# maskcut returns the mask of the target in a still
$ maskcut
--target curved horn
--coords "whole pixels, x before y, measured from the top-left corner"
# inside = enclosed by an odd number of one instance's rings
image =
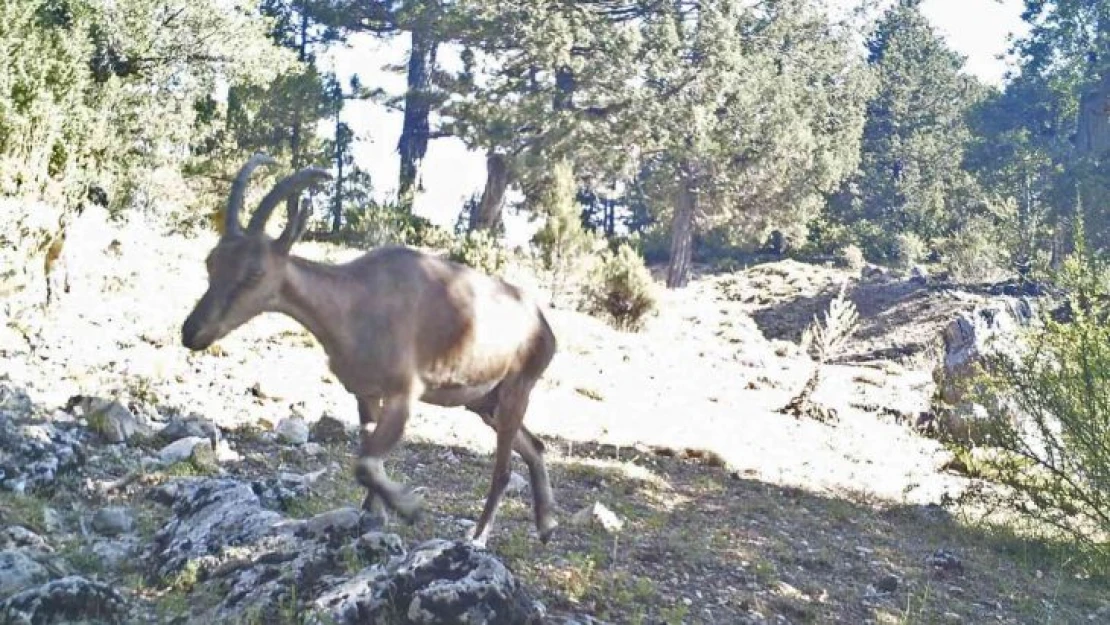
[[[246,189],[253,170],[262,165],[277,165],[276,159],[257,151],[239,170],[231,186],[227,206],[225,212],[225,234],[237,234],[241,232],[241,226],[239,220],[239,214],[242,208]]]
[[[331,174],[325,170],[313,167],[309,167],[300,170],[288,176],[275,185],[260,202],[258,207],[252,216],[247,228],[247,232],[254,234],[262,232],[274,209],[280,201],[294,194],[298,194],[305,188],[316,182],[331,179]],[[290,202],[289,208],[288,222],[285,229],[296,228],[297,207],[295,202]]]

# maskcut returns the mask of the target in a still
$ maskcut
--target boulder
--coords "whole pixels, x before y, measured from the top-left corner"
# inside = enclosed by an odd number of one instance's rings
[[[72,470],[84,462],[84,448],[81,429],[74,423],[53,423],[35,415],[31,402],[23,392],[0,384],[0,488],[17,493],[30,493],[52,484],[59,473]]]
[[[0,599],[6,598],[33,585],[47,581],[50,576],[48,569],[27,551],[22,549],[8,549],[0,552]]]
[[[102,508],[95,513],[91,521],[91,525],[94,531],[107,536],[113,536],[130,532],[134,526],[134,516],[130,509],[122,506],[111,506]]]
[[[66,408],[77,409],[79,414],[84,416],[90,428],[105,442],[112,444],[117,444],[126,442],[135,436],[145,437],[151,435],[151,429],[125,406],[117,401],[93,397],[78,396],[70,399]]]
[[[987,303],[967,313],[961,313],[943,329],[944,360],[934,373],[941,399],[946,403],[953,406],[963,403],[966,392],[966,382],[975,372],[979,366],[989,368],[991,359],[998,358],[1019,359],[1024,353],[1024,346],[1021,335],[1022,330],[1032,326],[1036,321],[1034,304],[1027,299],[1003,297]]]
[[[195,414],[191,414],[184,417],[173,417],[158,433],[158,437],[168,443],[187,438],[208,438],[213,446],[217,445],[221,437],[218,427],[203,417]]]
[[[468,623],[491,625],[512,625],[542,622],[540,609],[530,595],[494,555],[467,543],[437,539],[419,545],[404,557],[394,559],[385,565],[371,566],[323,593],[313,601],[310,622],[352,625],[396,617],[398,622],[425,625]]]
[[[289,417],[280,421],[275,428],[276,433],[282,442],[293,445],[303,445],[309,441],[310,431],[306,422],[299,417]]]
[[[210,439],[199,437],[187,437],[176,440],[162,448],[157,453],[158,461],[164,465],[171,465],[188,460],[198,455],[207,461],[209,456],[215,456]]]
[[[110,585],[90,580],[80,576],[69,576],[47,582],[39,586],[27,589],[12,596],[0,604],[0,622],[13,625],[33,625],[61,623],[87,623],[110,624],[128,622],[129,602]]]
[[[223,598],[217,605],[189,616],[197,622],[237,622],[250,616],[270,622],[294,601],[305,622],[343,624],[372,622],[510,624],[541,623],[542,612],[530,593],[518,583],[506,566],[488,551],[460,541],[430,540],[406,553],[398,535],[380,532],[360,533],[364,513],[354,508],[339,508],[302,520],[289,519],[265,507],[250,485],[230,479],[193,478],[162,485],[153,494],[154,499],[172,506],[173,518],[157,533],[148,558],[156,575],[167,577],[188,571],[202,586],[196,591],[216,593]]]
[[[930,278],[928,270],[923,265],[915,265],[910,269],[909,280],[912,284],[924,286],[928,283]]]

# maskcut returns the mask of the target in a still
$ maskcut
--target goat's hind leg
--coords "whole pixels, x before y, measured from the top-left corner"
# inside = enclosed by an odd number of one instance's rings
[[[476,545],[484,546],[488,540],[499,505],[509,481],[511,456],[527,408],[529,393],[534,382],[523,378],[504,381],[498,388],[496,406],[492,413],[492,419],[486,414],[479,413],[487,423],[495,429],[497,436],[494,466],[489,489],[483,510],[473,531],[472,540]]]
[[[528,431],[526,427],[521,426],[514,439],[513,448],[524,460],[529,470],[530,483],[533,495],[533,505],[535,520],[538,536],[541,542],[546,544],[558,526],[554,514],[555,502],[546,467],[543,457],[544,445],[540,440]]]
[[[363,506],[372,509],[375,505],[375,498],[379,498],[407,522],[415,522],[421,512],[422,502],[420,498],[389,478],[384,468],[383,458],[392,450],[401,439],[413,400],[409,393],[384,397],[382,411],[373,413],[376,423],[372,431],[365,422],[360,432],[360,442],[359,457],[356,468],[356,478],[369,491]]]
[[[519,454],[528,467],[533,500],[533,507],[537,532],[542,543],[547,543],[558,525],[554,515],[556,505],[543,456],[544,444],[522,425],[524,411],[521,410],[521,424],[513,439],[511,448]],[[500,387],[480,400],[466,405],[467,409],[476,414],[489,426],[497,432],[498,424],[494,417],[499,401]]]

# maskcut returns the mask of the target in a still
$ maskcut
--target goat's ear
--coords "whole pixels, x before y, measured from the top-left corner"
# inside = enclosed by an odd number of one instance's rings
[[[275,246],[279,253],[286,255],[289,253],[293,245],[302,238],[307,229],[308,224],[308,220],[311,214],[311,202],[306,198],[301,201],[300,208],[291,216],[291,220],[286,226],[282,233],[275,242]]]

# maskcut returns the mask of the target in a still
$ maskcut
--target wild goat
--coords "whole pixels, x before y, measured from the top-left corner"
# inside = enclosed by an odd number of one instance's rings
[[[288,224],[275,240],[263,230],[277,203],[330,176],[322,169],[304,168],[281,180],[263,197],[244,232],[238,219],[250,175],[258,165],[274,165],[272,158],[257,153],[241,168],[233,181],[226,209],[224,233],[207,258],[208,288],[182,326],[182,344],[190,350],[202,350],[262,312],[280,312],[294,318],[316,337],[329,357],[329,368],[356,399],[361,426],[356,478],[368,490],[362,508],[384,516],[383,503],[410,523],[416,520],[423,506],[419,496],[388,478],[382,460],[401,439],[405,425],[416,400],[441,406],[464,406],[496,431],[497,441],[492,479],[483,511],[470,536],[474,542],[484,546],[510,475],[511,451],[517,451],[529,468],[538,537],[546,544],[556,527],[555,504],[543,456],[544,444],[522,425],[531,391],[557,351],[556,339],[540,308],[513,286],[462,265],[407,247],[379,247],[344,265],[322,264],[289,254],[292,246],[303,235],[309,210],[288,203]]]

